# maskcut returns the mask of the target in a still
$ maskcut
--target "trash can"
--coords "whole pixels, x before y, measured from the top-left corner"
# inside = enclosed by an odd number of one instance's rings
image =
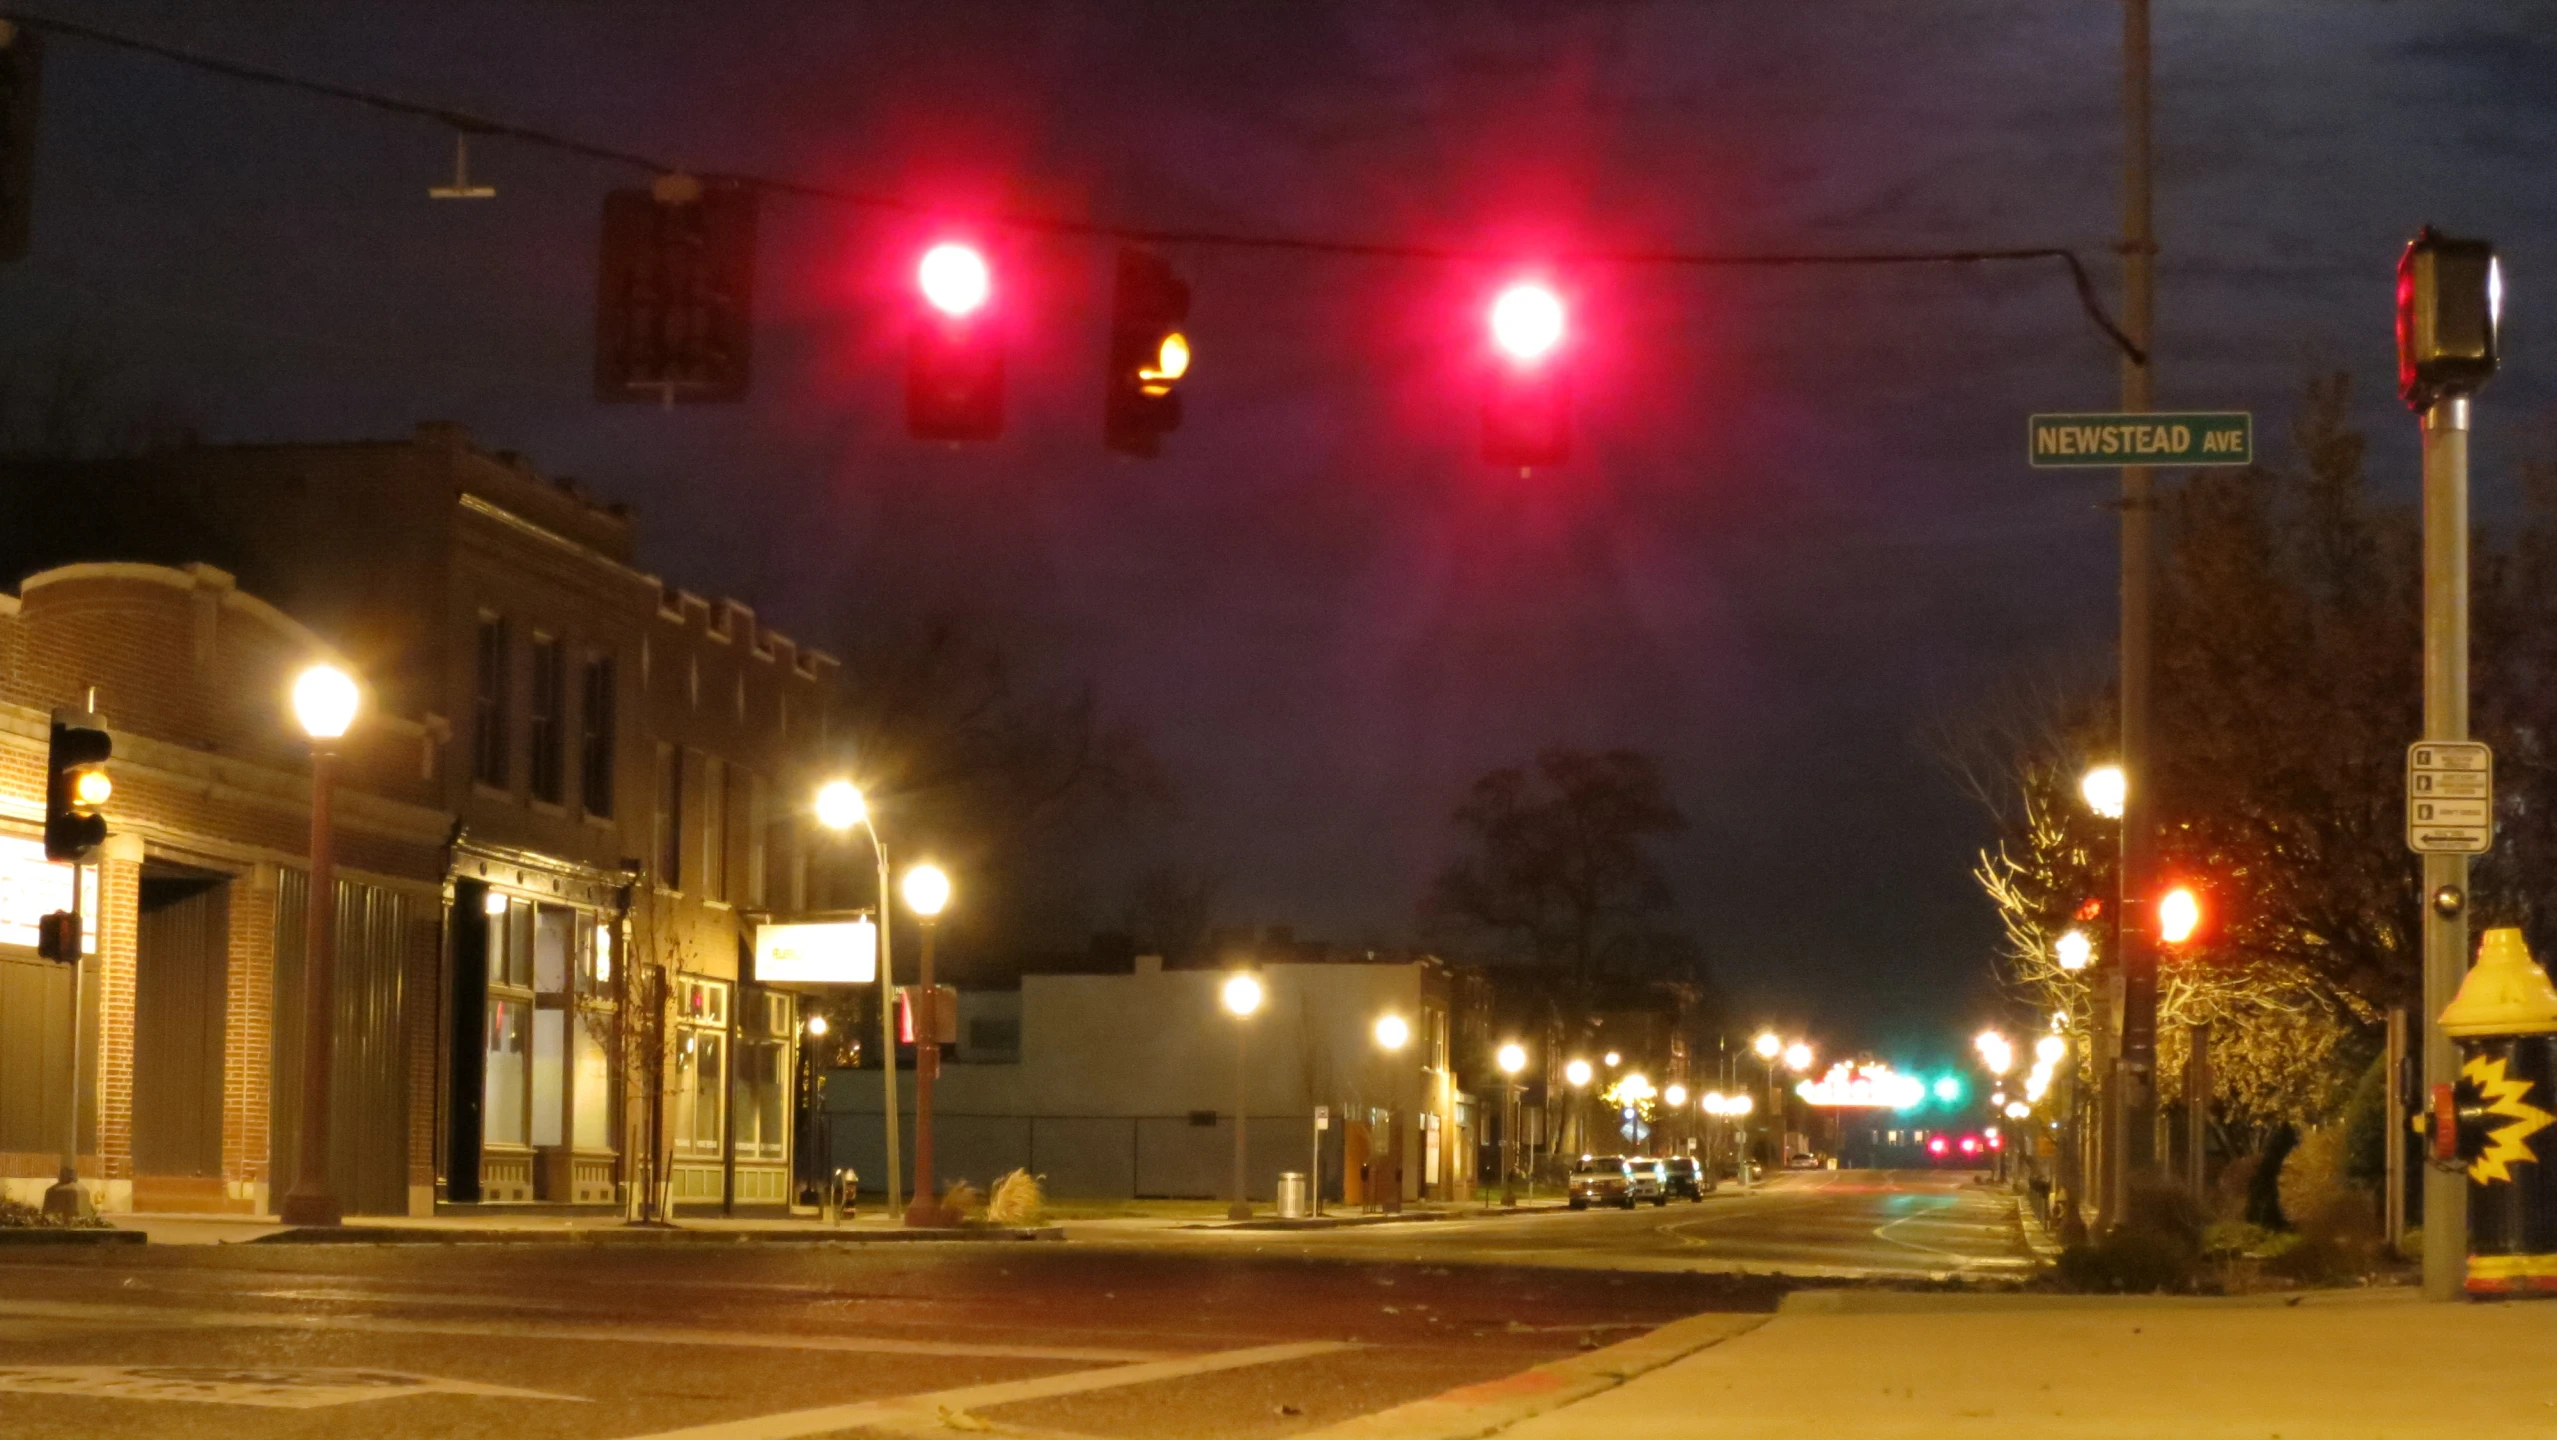
[[[2519,929],[2499,928],[2484,933],[2479,960],[2439,1019],[2443,1030],[2459,1044],[2462,1064],[2451,1098],[2456,1117],[2455,1157],[2467,1176],[2469,1251],[2465,1288],[2473,1295],[2557,1295],[2557,1014],[2557,988],[2531,958]]]
[[[1286,1219],[1305,1218],[1310,1211],[1308,1177],[1304,1172],[1282,1172],[1278,1178],[1276,1200],[1278,1217]]]

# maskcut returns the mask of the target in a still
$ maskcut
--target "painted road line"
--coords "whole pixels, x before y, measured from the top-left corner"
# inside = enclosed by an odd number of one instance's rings
[[[1611,1346],[1301,1434],[1295,1440],[1471,1440],[1616,1387],[1641,1374],[1755,1329],[1774,1318],[1767,1314],[1714,1313],[1688,1317]]]
[[[629,1440],[786,1440],[852,1429],[909,1430],[919,1423],[952,1430],[969,1428],[969,1423],[958,1423],[969,1411],[1001,1405],[1184,1378],[1202,1374],[1306,1358],[1356,1348],[1348,1342],[1310,1340],[1011,1381],[720,1422],[634,1437]]]
[[[184,1402],[301,1410],[407,1396],[435,1394],[586,1403],[583,1397],[385,1370],[336,1367],[114,1365],[0,1366],[0,1393],[106,1398],[133,1401]]]
[[[188,1327],[300,1329],[381,1334],[448,1335],[558,1341],[655,1344],[961,1358],[1006,1359],[1100,1365],[1151,1363],[1169,1359],[1164,1351],[908,1340],[883,1337],[757,1333],[699,1328],[644,1326],[568,1325],[497,1321],[447,1321],[359,1315],[323,1315],[164,1308],[145,1304],[120,1305],[0,1299],[0,1316]]]

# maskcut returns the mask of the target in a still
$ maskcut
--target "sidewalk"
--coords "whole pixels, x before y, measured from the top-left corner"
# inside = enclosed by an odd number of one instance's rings
[[[172,1214],[114,1214],[106,1217],[119,1230],[143,1232],[152,1244],[195,1245],[252,1243],[437,1243],[470,1244],[537,1243],[653,1244],[772,1242],[777,1243],[890,1243],[932,1241],[1010,1241],[1062,1239],[1062,1230],[1054,1225],[1014,1229],[980,1227],[946,1230],[908,1230],[895,1217],[866,1212],[833,1227],[811,1217],[724,1218],[715,1216],[681,1217],[672,1228],[634,1227],[612,1214],[567,1215],[530,1210],[426,1217],[356,1216],[334,1231],[291,1227],[267,1217]]]
[[[1502,1430],[1503,1440],[1625,1440],[1709,1433],[1722,1437],[1915,1436],[2157,1437],[2202,1440],[2326,1437],[2459,1437],[2557,1433],[2557,1303],[2427,1304],[2409,1289],[2233,1299],[1959,1295],[1832,1291],[1793,1294],[1772,1322],[1638,1375],[1621,1386]]]

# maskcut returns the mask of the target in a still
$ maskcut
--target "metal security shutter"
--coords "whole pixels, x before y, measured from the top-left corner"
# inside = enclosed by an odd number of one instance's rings
[[[135,986],[133,1158],[137,1175],[211,1178],[222,1173],[222,1109],[228,965],[228,886],[217,877],[160,877],[146,871],[142,881]]]
[[[347,1214],[399,1214],[407,1208],[409,1103],[407,1046],[403,1023],[407,950],[418,940],[417,904],[405,895],[342,879],[337,884],[335,1013],[332,1089],[331,1186]],[[280,1198],[293,1184],[299,1133],[303,1035],[305,926],[308,874],[288,869],[280,874],[277,903],[272,1190]]]

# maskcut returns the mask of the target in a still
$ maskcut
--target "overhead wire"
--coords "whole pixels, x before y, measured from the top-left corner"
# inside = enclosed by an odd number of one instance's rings
[[[665,176],[688,168],[672,160],[508,120],[235,61],[83,23],[1,10],[0,18],[34,30],[73,38],[243,82],[347,103],[398,116],[427,120],[468,136],[487,136]],[[1708,268],[1917,267],[2058,261],[2065,268],[2086,318],[2135,364],[2146,365],[2148,356],[2105,309],[2084,259],[2068,246],[1831,252],[1566,249],[1544,258],[1566,265]],[[1016,232],[1067,239],[1111,240],[1132,244],[1278,252],[1348,258],[1453,263],[1492,263],[1518,260],[1517,252],[1444,245],[1130,224],[1006,208],[969,213],[966,218]],[[906,214],[955,214],[945,207],[899,195],[750,172],[697,170],[700,178],[800,199]]]

